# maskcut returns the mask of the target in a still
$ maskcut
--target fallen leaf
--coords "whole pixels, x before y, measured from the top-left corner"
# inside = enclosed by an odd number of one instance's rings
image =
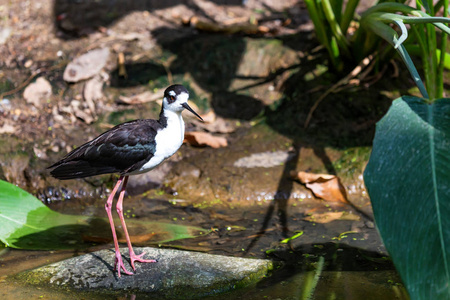
[[[327,201],[348,203],[346,192],[344,187],[337,176],[328,174],[317,174],[305,172],[301,172],[291,171],[290,175],[293,179],[298,180],[314,193],[313,194],[317,197]]]
[[[226,138],[222,137],[214,136],[208,133],[204,132],[186,132],[184,142],[185,142],[193,146],[209,146],[213,148],[217,148],[224,147],[228,146]]]
[[[26,87],[24,91],[23,96],[27,102],[28,103],[32,104],[36,107],[41,107],[44,102],[50,97],[52,93],[52,89],[50,84],[45,78],[41,77],[38,77],[35,82],[30,84]]]
[[[14,133],[16,131],[16,127],[14,126],[12,122],[8,121],[6,121],[0,128],[0,134],[9,133]]]
[[[239,23],[250,22],[249,18],[247,17],[236,17],[238,18],[234,18],[226,20],[222,22],[225,25],[230,25]]]
[[[212,110],[211,109],[208,113],[204,114],[201,115],[202,118],[204,123],[214,123],[216,120],[216,115],[214,111]]]
[[[83,91],[83,97],[85,100],[90,111],[91,111],[92,115],[96,115],[96,107],[95,102],[102,99],[103,95],[102,91],[104,82],[108,81],[108,74],[104,73],[105,74],[98,74],[93,77],[85,83]]]
[[[227,25],[223,24],[218,24],[214,22],[211,22],[207,20],[200,20],[198,17],[194,16],[189,20],[189,25],[200,31],[219,33],[232,34],[240,33],[249,34],[267,33],[270,30],[265,26],[260,26],[246,22],[242,23],[240,22]]]
[[[349,213],[343,212],[324,212],[326,213],[322,213],[312,214],[302,219],[304,220],[316,223],[328,223],[337,220],[343,220],[360,221],[360,216]]]
[[[33,151],[37,158],[46,160],[47,158],[48,160],[48,157],[45,150],[42,149],[38,147],[34,146],[33,147]]]
[[[75,116],[78,118],[82,119],[86,124],[90,124],[94,122],[96,120],[95,119],[92,115],[90,110],[88,109],[84,109],[81,104],[78,100],[72,100],[70,104],[70,112]]]
[[[67,66],[65,70],[63,75],[63,79],[68,82],[78,82],[78,81],[90,78],[99,73],[103,68],[105,66],[110,54],[109,48],[103,48],[90,51],[76,58],[71,62]]]
[[[216,115],[214,111],[210,110],[208,113],[201,115],[203,122],[201,122],[195,119],[194,123],[195,123],[196,127],[200,128],[206,131],[214,133],[230,133],[235,131],[237,126],[235,122],[229,121]]]

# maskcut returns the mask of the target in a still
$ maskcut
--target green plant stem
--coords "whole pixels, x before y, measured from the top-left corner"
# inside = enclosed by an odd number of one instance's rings
[[[397,49],[397,51],[400,55],[404,61],[413,78],[414,81],[418,87],[423,97],[427,99],[430,99],[427,91],[411,59],[409,55],[404,46],[405,45],[400,45]]]
[[[373,18],[368,17],[365,21],[365,25],[388,42],[395,47],[398,43],[397,32],[389,26]],[[412,61],[403,44],[400,44],[396,49],[399,54],[405,63],[414,81],[418,87],[423,97],[429,99],[428,93],[421,79],[419,74]]]
[[[341,30],[341,28],[336,18],[329,0],[322,0],[322,7],[326,18],[334,35],[339,46],[343,51],[346,55],[349,55],[348,41],[346,39]]]
[[[308,12],[312,21],[314,25],[316,36],[320,43],[325,46],[329,54],[330,58],[332,64],[336,70],[340,70],[342,67],[342,62],[339,56],[339,48],[336,43],[329,35],[325,27],[327,21],[325,19],[323,15],[316,5],[316,2],[313,0],[304,0],[307,7]]]
[[[426,81],[427,83],[427,89],[429,93],[429,99],[431,100],[436,99],[436,82],[437,68],[436,45],[436,34],[435,27],[430,24],[426,24],[427,41],[428,47],[428,51],[427,56],[424,58],[429,61],[429,69],[425,71],[425,76],[430,78]]]
[[[343,4],[343,0],[332,0],[330,4],[331,4],[332,12],[333,10],[337,22],[340,23],[342,19],[342,12]]]
[[[427,39],[425,32],[425,25],[423,24],[419,24],[417,25],[419,29],[418,30],[416,26],[412,26],[412,29],[415,34],[416,39],[418,43],[422,59],[423,68],[425,73],[425,85],[428,86],[431,84],[429,75],[428,77],[427,75],[427,71],[428,73],[430,69],[429,63],[430,65],[430,61],[425,57],[427,57],[429,52],[428,48]]]
[[[356,8],[359,3],[359,0],[349,0],[346,6],[342,16],[340,24],[341,30],[344,33],[346,33],[351,22],[354,17]]]
[[[443,77],[445,62],[445,58],[447,46],[447,39],[448,35],[446,32],[442,32],[441,38],[440,49],[440,56],[439,63],[437,71],[437,75],[436,86],[437,86],[436,93],[437,98],[441,98],[444,96],[444,92],[443,88],[444,84],[443,81]],[[443,2],[444,7],[443,12],[443,17],[447,17],[448,15],[449,0],[445,0],[440,2],[441,3]],[[436,6],[440,5],[438,3]]]

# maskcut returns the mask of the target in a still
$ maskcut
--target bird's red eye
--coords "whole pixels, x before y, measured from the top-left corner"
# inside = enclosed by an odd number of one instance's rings
[[[175,97],[173,96],[169,96],[169,101],[171,102],[175,101]]]

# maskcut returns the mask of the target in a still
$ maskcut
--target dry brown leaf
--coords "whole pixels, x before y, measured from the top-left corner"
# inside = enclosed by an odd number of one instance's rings
[[[204,123],[212,123],[216,121],[216,115],[214,111],[212,110],[211,109],[208,113],[200,115],[202,118]]]
[[[203,122],[199,121],[195,119],[194,124],[195,122],[196,127],[212,133],[230,133],[235,131],[237,127],[235,123],[216,115],[214,111],[210,110],[208,113],[201,115]],[[192,109],[196,110],[195,108]]]
[[[194,16],[190,19],[190,26],[195,28],[200,31],[220,33],[231,34],[242,33],[247,34],[251,34],[266,33],[271,30],[265,26],[260,26],[246,22],[242,23],[235,23],[228,25],[222,24],[218,24],[214,22],[211,22],[207,20],[200,20],[198,17]]]
[[[95,103],[96,103],[104,97],[102,91],[103,85],[108,79],[108,73],[101,72],[87,81],[84,86],[83,92],[83,96],[90,111],[93,116],[96,116],[96,107]]]
[[[249,22],[249,18],[247,17],[236,17],[238,18],[229,19],[222,22],[223,24],[227,26],[230,25],[234,24],[241,23]]]
[[[0,134],[9,133],[13,133],[15,132],[17,128],[15,127],[13,123],[7,120],[6,120],[4,124],[1,126],[0,127]]]
[[[35,82],[28,85],[25,89],[23,95],[27,102],[28,103],[32,104],[36,107],[40,107],[45,104],[48,99],[52,94],[52,88],[49,82],[43,77],[39,77]]]
[[[344,187],[337,176],[328,174],[317,174],[305,172],[300,172],[292,171],[290,175],[293,179],[298,180],[311,190],[315,196],[322,199],[327,201],[348,203],[346,192]]]
[[[337,220],[349,220],[356,221],[360,220],[360,217],[356,215],[343,212],[324,212],[326,213],[322,213],[312,214],[302,219],[304,220],[317,223],[328,223]]]
[[[90,124],[94,122],[95,118],[92,116],[92,112],[88,109],[87,108],[83,108],[83,105],[77,100],[72,100],[70,104],[71,113],[78,118],[83,120],[86,124]]]
[[[208,133],[204,132],[186,132],[184,142],[185,142],[193,146],[209,146],[213,148],[217,148],[224,147],[228,146],[226,138],[222,137],[214,136]]]

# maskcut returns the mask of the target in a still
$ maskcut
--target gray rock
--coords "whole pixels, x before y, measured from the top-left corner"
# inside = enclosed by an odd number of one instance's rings
[[[129,177],[128,186],[128,193],[131,195],[136,195],[141,194],[151,189],[155,189],[161,187],[162,183],[172,168],[174,164],[171,160],[160,165],[156,168],[149,172],[144,173]]]
[[[238,159],[234,164],[235,167],[247,168],[251,168],[262,167],[267,168],[279,166],[284,163],[288,161],[293,158],[293,154],[285,151],[276,151],[274,152],[269,152],[255,153],[249,156]]]
[[[136,273],[132,276],[122,275],[121,279],[117,277],[117,272],[113,271],[114,251],[109,249],[87,254],[18,274],[16,278],[27,283],[37,285],[44,285],[61,288],[106,293],[114,293],[125,290],[137,294],[144,294],[162,298],[191,299],[209,295],[213,295],[250,285],[259,281],[268,275],[275,265],[269,260],[241,258],[167,249],[145,248],[135,248],[136,253],[146,252],[145,258],[157,259],[157,263],[136,263]],[[128,261],[128,254],[124,255],[126,269],[131,270]],[[128,249],[122,248],[121,253],[128,253]]]

